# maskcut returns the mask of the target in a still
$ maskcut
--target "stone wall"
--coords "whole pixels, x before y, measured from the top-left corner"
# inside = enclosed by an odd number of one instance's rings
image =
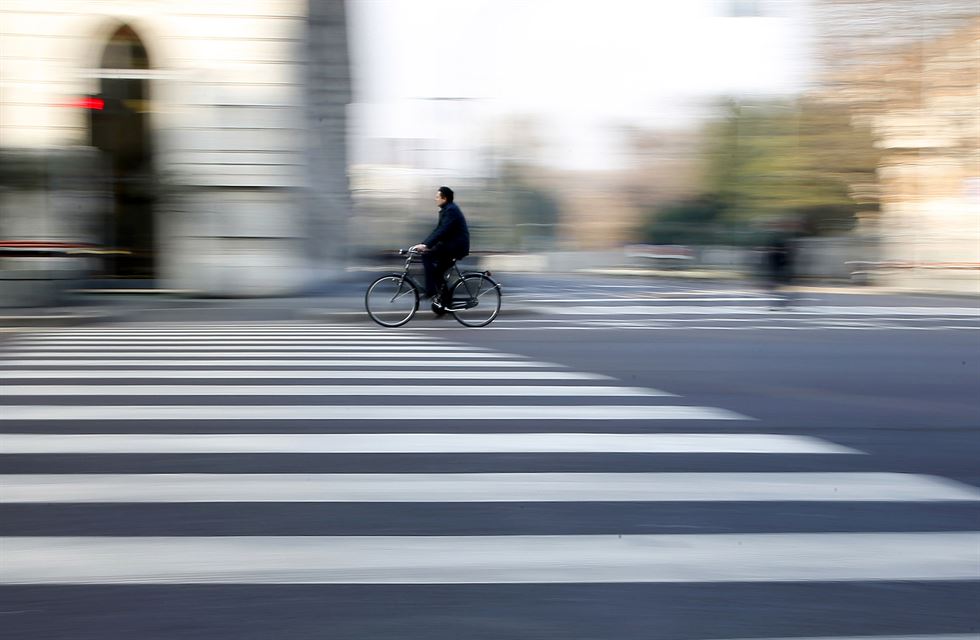
[[[99,61],[109,37],[123,23],[136,31],[150,55],[148,115],[153,132],[154,166],[161,194],[155,210],[158,282],[165,287],[217,295],[275,295],[300,290],[322,277],[322,267],[341,258],[348,205],[345,138],[346,108],[350,95],[344,0],[176,0],[117,0],[104,2],[5,0],[0,17],[0,73],[6,85],[0,99],[0,144],[7,148],[50,149],[88,144],[89,132],[85,109],[66,107],[79,97],[100,91]]]

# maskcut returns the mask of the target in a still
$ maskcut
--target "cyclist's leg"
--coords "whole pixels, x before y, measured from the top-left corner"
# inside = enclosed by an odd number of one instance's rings
[[[422,260],[425,271],[425,293],[427,297],[432,297],[439,293],[444,284],[443,277],[450,265],[450,258],[438,249],[434,249],[422,255]]]

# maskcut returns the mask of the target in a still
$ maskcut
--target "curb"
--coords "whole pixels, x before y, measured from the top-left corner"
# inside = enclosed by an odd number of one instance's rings
[[[670,270],[665,270],[618,268],[587,268],[576,270],[571,273],[590,275],[632,277],[642,277],[705,280],[740,280],[747,279],[746,275],[738,271],[716,270],[686,270],[682,269]]]
[[[63,314],[13,315],[0,315],[0,329],[19,328],[64,327],[76,326],[119,319],[119,314],[103,313],[86,313],[74,314],[69,313]]]
[[[850,283],[846,282],[821,284],[816,279],[807,284],[806,278],[802,278],[803,282],[789,287],[792,291],[820,293],[867,295],[899,295],[968,298],[980,298],[980,291],[932,290],[898,286]],[[734,270],[663,270],[616,268],[590,268],[577,270],[576,273],[590,275],[701,280],[742,281],[751,282],[759,280],[751,274]]]

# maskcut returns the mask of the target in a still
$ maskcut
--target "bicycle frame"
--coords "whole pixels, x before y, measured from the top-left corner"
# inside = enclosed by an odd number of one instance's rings
[[[470,287],[470,285],[465,276],[476,275],[482,275],[489,278],[491,274],[490,271],[475,272],[475,271],[462,273],[454,262],[453,267],[455,270],[458,281],[462,282],[467,294],[467,300],[461,309],[467,309],[476,306],[474,302],[480,297],[481,291],[479,287],[474,292]],[[455,299],[449,311],[460,310],[457,306]],[[493,286],[499,290],[499,285],[495,284]],[[480,283],[485,282],[481,278]]]
[[[443,276],[443,282],[448,292],[450,282],[454,271],[456,280],[463,281],[470,299],[474,299],[479,296],[479,291],[473,292],[465,281],[464,276],[469,275],[484,275],[490,277],[491,271],[484,271],[480,272],[474,271],[462,272],[459,268],[458,262],[455,258],[452,263]],[[402,286],[407,279],[417,290],[423,291],[424,290],[409,274],[410,265],[417,260],[421,255],[419,252],[402,250],[407,256],[399,284],[399,288],[395,295],[391,299],[392,302],[401,295],[405,295],[408,291],[402,292]]]

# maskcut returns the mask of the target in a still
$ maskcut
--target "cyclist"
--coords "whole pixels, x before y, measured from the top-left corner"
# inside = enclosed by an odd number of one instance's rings
[[[454,191],[448,187],[442,186],[436,191],[436,202],[440,210],[437,225],[422,243],[414,245],[411,249],[422,254],[422,260],[425,270],[425,297],[432,298],[434,305],[445,306],[445,301],[439,299],[440,290],[445,272],[450,268],[453,259],[460,259],[468,255],[470,246],[468,226],[461,210],[454,202]]]

